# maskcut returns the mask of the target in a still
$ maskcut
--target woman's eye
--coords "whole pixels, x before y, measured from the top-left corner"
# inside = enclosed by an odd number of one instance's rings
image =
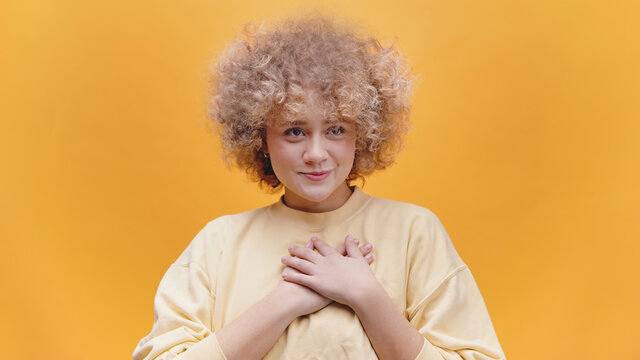
[[[329,134],[334,135],[339,135],[343,133],[344,133],[345,129],[342,127],[337,126],[329,129]]]
[[[288,136],[288,135],[295,136],[299,136],[303,135],[303,131],[299,128],[293,128],[286,130],[284,134]]]

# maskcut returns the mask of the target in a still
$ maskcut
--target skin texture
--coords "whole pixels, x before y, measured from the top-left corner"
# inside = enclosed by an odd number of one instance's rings
[[[333,210],[341,206],[351,196],[351,190],[345,180],[349,174],[353,165],[355,156],[356,134],[355,123],[347,121],[329,122],[312,92],[308,94],[307,99],[308,104],[298,118],[292,121],[282,121],[277,118],[272,119],[266,131],[266,150],[269,154],[274,172],[285,188],[284,201],[288,207],[309,212],[324,212]],[[311,180],[304,175],[319,171],[329,171],[327,177],[319,181]]]
[[[291,281],[314,289],[325,296],[345,305],[352,306],[359,302],[358,294],[363,294],[377,285],[377,281],[363,256],[342,256],[333,248],[317,238],[312,238],[312,242],[318,248],[318,253],[308,248],[292,245],[288,248],[292,256],[286,256],[282,258],[282,263],[292,268],[298,270],[297,274],[285,269],[282,275],[285,280]],[[354,244],[354,240],[350,235],[344,241],[348,244]],[[343,289],[352,289],[347,292]],[[352,247],[348,246],[346,252]]]

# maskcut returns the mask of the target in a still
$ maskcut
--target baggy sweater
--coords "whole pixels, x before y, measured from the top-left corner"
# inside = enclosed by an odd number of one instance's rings
[[[209,360],[226,359],[215,335],[216,331],[228,324],[275,288],[280,280],[284,266],[278,259],[288,254],[287,247],[292,244],[303,246],[313,235],[335,247],[343,243],[347,234],[373,245],[375,259],[371,266],[373,273],[399,310],[425,340],[417,359],[505,359],[481,294],[468,267],[460,258],[442,224],[434,213],[420,206],[369,196],[355,186],[353,193],[339,209],[322,213],[310,213],[286,207],[282,198],[272,205],[234,215],[223,216],[209,222],[195,237],[162,278],[154,301],[155,321],[150,333],[140,340],[133,354],[133,360],[170,359]],[[321,310],[295,319],[265,355],[263,359],[377,359],[376,354],[358,318],[350,308],[333,302]]]

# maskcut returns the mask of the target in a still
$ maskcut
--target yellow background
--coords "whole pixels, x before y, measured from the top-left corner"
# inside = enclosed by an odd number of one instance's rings
[[[394,37],[421,79],[414,94],[413,130],[395,166],[368,179],[364,188],[369,194],[420,204],[437,213],[478,282],[503,347],[509,359],[640,359],[639,220],[640,212],[640,34],[638,1],[474,1],[328,1],[316,6],[310,1],[240,1],[233,5],[201,0],[163,1],[34,1],[0,1],[0,235],[2,242],[0,316],[3,359],[126,359],[153,324],[152,299],[161,276],[198,231],[212,218],[261,206],[277,200],[246,180],[240,171],[228,169],[219,158],[219,143],[208,130],[205,113],[207,64],[235,37],[244,22],[278,18],[302,9],[321,8],[346,17],[381,38],[386,45]]]

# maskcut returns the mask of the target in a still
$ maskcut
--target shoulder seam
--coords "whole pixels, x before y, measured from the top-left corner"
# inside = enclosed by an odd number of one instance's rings
[[[448,275],[444,277],[436,287],[428,294],[420,300],[413,311],[409,315],[410,318],[413,318],[418,310],[422,307],[422,305],[426,302],[432,297],[441,289],[443,285],[460,272],[465,269],[468,268],[467,264],[462,264],[451,271]]]
[[[187,263],[175,263],[170,265],[170,269],[172,267],[179,267],[188,268],[192,266],[196,266],[197,270],[203,273],[207,279],[208,289],[210,295],[215,297],[215,293],[211,287],[211,284],[208,272],[204,270],[202,266],[198,263],[194,261],[191,261]]]

